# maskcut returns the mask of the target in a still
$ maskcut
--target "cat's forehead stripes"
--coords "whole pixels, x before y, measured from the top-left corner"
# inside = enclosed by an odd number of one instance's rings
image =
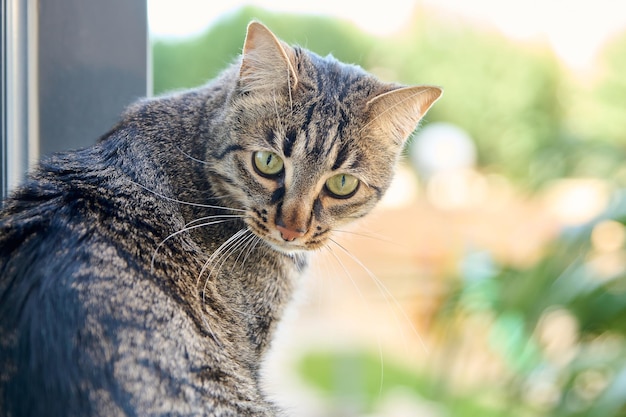
[[[357,66],[341,63],[330,55],[326,57],[321,57],[314,53],[309,53],[305,55],[299,55],[301,61],[305,61],[309,65],[298,65],[299,77],[302,82],[308,81],[309,88],[314,88],[318,96],[323,95],[342,101],[357,94],[363,94],[367,95],[371,94],[372,78],[367,73]]]
[[[295,129],[289,129],[286,133],[283,141],[282,148],[283,154],[287,157],[291,157],[294,145],[295,145],[298,133]]]
[[[350,148],[346,145],[348,144],[341,144],[343,145],[338,145],[336,146],[337,150],[335,158],[335,162],[333,164],[331,169],[334,171],[338,169],[343,166],[344,162],[345,163],[349,156]]]

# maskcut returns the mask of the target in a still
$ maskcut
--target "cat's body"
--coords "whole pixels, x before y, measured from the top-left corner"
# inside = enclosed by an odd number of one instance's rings
[[[402,142],[441,91],[428,87],[402,88],[381,83],[359,69],[283,45],[264,27],[255,23],[250,26],[242,61],[206,87],[140,103],[128,109],[121,122],[93,148],[58,155],[43,161],[0,211],[0,416],[158,415],[273,416],[281,413],[263,397],[258,371],[274,330],[307,262],[306,250],[321,248],[334,228],[368,212],[388,186]],[[378,116],[421,90],[427,98],[417,99],[396,118]]]

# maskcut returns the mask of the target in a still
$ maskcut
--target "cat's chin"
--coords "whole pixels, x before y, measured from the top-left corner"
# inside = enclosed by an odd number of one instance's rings
[[[307,248],[296,244],[284,243],[286,244],[278,244],[274,242],[264,239],[264,242],[272,249],[280,253],[292,256],[297,255],[301,255],[305,254],[311,251]]]
[[[310,244],[306,244],[302,242],[286,242],[278,241],[274,239],[266,237],[260,237],[263,242],[273,250],[282,254],[290,256],[305,256],[309,253],[313,252],[320,249],[322,247],[326,244],[319,242],[314,245]]]

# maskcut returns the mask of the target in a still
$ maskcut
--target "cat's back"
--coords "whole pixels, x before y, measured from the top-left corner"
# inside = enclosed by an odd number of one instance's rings
[[[219,401],[211,405],[216,390],[223,390],[223,405],[233,400],[223,387],[246,384],[245,380],[235,381],[242,372],[237,363],[209,346],[213,341],[203,323],[192,282],[203,262],[202,252],[192,239],[171,239],[174,244],[161,247],[162,256],[153,257],[158,243],[171,233],[184,227],[184,220],[159,154],[171,152],[161,140],[160,149],[148,133],[155,130],[171,138],[181,132],[177,127],[165,129],[170,104],[156,101],[136,106],[107,139],[88,149],[56,155],[43,161],[25,183],[5,203],[0,216],[0,414],[11,416],[50,415],[132,415],[137,408],[148,414],[192,415],[199,410],[220,407]],[[240,401],[241,407],[253,410],[258,406],[253,402]],[[182,96],[176,100],[189,101],[193,98]],[[264,409],[258,409],[254,415],[264,415]]]
[[[135,297],[140,293],[154,297],[158,295],[149,285],[140,291],[130,288],[120,291],[131,282],[126,278],[146,275],[129,254],[141,250],[138,229],[146,236],[157,227],[149,213],[150,201],[135,191],[131,204],[131,184],[121,184],[127,179],[121,168],[123,158],[112,153],[112,144],[102,144],[82,151],[56,155],[45,161],[4,206],[0,219],[0,344],[2,376],[0,409],[8,415],[53,415],[90,414],[95,403],[114,416],[116,407],[103,399],[88,398],[111,390],[106,385],[114,382],[114,371],[103,366],[113,352],[110,345],[116,337],[111,332],[120,327],[119,318],[132,312],[112,311],[119,308],[138,309],[142,300]],[[84,375],[84,369],[89,369],[94,375]],[[140,287],[143,283],[139,280],[133,285]],[[144,217],[145,225],[137,224]],[[125,292],[128,300],[121,300]]]
[[[203,113],[203,106],[211,92],[204,88],[157,99],[141,101],[128,108],[117,125],[93,146],[84,149],[55,154],[42,160],[29,175],[25,181],[0,207],[0,254],[5,255],[35,235],[39,238],[31,242],[36,244],[46,238],[63,235],[62,230],[71,230],[71,235],[77,238],[99,232],[117,237],[122,233],[131,235],[139,232],[160,233],[153,229],[176,222],[178,206],[173,202],[175,190],[170,186],[171,166],[180,166],[180,174],[184,177],[185,154],[173,152],[172,148],[180,137],[193,134],[186,125],[195,123]]]

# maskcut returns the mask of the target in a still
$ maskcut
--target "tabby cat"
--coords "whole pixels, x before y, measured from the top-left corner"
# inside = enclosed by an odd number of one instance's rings
[[[271,416],[284,415],[264,395],[258,373],[278,322],[307,264],[307,254],[329,243],[333,230],[368,213],[388,188],[403,143],[442,91],[434,86],[407,87],[381,82],[361,69],[281,42],[263,24],[250,23],[241,59],[204,87],[144,101],[130,107],[112,130],[90,148],[45,158],[3,205],[0,220],[0,416]]]

